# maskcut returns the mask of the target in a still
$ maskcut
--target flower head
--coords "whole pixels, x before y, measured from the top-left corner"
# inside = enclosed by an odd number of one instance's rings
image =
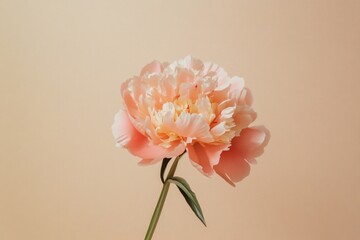
[[[229,77],[224,69],[213,63],[205,63],[189,56],[170,64],[154,61],[144,67],[139,75],[131,78],[121,85],[121,94],[125,108],[117,113],[112,128],[117,145],[127,148],[132,154],[141,158],[140,164],[152,164],[167,158],[175,157],[187,150],[190,159],[194,166],[204,174],[208,176],[212,175],[214,171],[232,185],[247,176],[250,170],[249,163],[254,163],[256,158],[261,154],[270,137],[268,130],[264,127],[248,127],[256,119],[256,114],[252,108],[252,97],[249,89],[245,88],[243,79],[238,77]]]

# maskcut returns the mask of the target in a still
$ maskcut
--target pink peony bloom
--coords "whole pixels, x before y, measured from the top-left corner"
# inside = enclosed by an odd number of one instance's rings
[[[248,175],[250,168],[249,163],[256,163],[255,158],[261,155],[271,136],[265,127],[248,127],[256,118],[256,114],[251,107],[252,97],[249,89],[245,88],[243,79],[238,77],[229,77],[224,69],[213,63],[205,63],[189,56],[170,64],[154,61],[143,68],[139,76],[135,76],[123,83],[121,87],[121,94],[124,104],[124,110],[120,110],[116,115],[112,129],[117,145],[127,148],[132,154],[141,158],[140,164],[152,164],[160,161],[164,158],[176,157],[186,150],[193,165],[201,172],[207,176],[212,175],[214,171],[232,185]]]

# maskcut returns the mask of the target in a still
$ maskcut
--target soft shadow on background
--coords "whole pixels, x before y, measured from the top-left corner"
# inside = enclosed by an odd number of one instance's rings
[[[190,54],[206,61],[213,61],[223,66],[230,74],[244,77],[254,96],[254,108],[259,113],[255,124],[265,124],[273,134],[264,156],[259,158],[249,177],[233,188],[217,176],[206,178],[194,169],[186,157],[179,165],[178,174],[189,180],[201,203],[208,225],[205,229],[192,213],[175,188],[171,188],[154,239],[219,239],[328,240],[343,239],[354,240],[360,238],[360,52],[360,1],[307,0],[303,1],[164,1],[0,1],[0,239],[12,240],[117,239],[143,239],[149,221],[160,191],[159,166],[139,167],[136,159],[123,149],[115,149],[110,127],[114,116],[120,106],[119,86],[125,80],[138,72],[143,65],[153,60],[172,61]]]

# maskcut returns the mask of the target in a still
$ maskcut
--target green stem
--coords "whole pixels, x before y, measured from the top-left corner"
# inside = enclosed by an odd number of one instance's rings
[[[145,240],[151,240],[153,235],[162,211],[167,195],[168,191],[169,191],[170,183],[167,179],[174,176],[179,159],[180,159],[185,152],[184,153],[180,155],[175,159],[173,164],[168,174],[159,197],[158,201],[151,219],[145,238]]]

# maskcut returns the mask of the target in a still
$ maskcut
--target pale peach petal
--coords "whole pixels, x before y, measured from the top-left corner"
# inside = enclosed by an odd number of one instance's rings
[[[124,110],[120,110],[115,116],[114,121],[112,127],[112,133],[115,139],[117,147],[126,146],[128,145],[131,140],[131,139],[134,134],[135,129],[133,128],[129,118],[127,114]]]
[[[230,86],[229,93],[229,98],[238,98],[238,97],[244,88],[244,80],[241,78],[236,76],[229,79]]]
[[[242,156],[246,159],[252,159],[261,155],[264,151],[264,147],[268,144],[270,137],[270,132],[263,126],[256,126],[254,127],[246,128],[241,131],[240,136],[233,139],[232,143],[232,147],[238,154]]]
[[[204,97],[199,99],[195,102],[195,104],[197,112],[203,116],[203,118],[207,121],[207,125],[208,124],[213,120],[215,116],[212,110],[211,102],[210,101],[208,97]]]
[[[174,145],[174,146],[169,148],[164,152],[159,151],[157,155],[151,155],[151,157],[149,158],[143,158],[139,163],[139,165],[148,165],[156,163],[164,159],[165,158],[171,158],[176,157],[183,153],[185,151],[186,147],[184,143],[179,142],[175,144]]]
[[[204,67],[204,65],[202,61],[198,59],[194,58],[191,56],[187,56],[186,58],[192,59],[190,60],[191,62],[191,66],[192,70],[196,72],[196,74],[197,74],[202,71],[203,71]]]
[[[210,77],[206,77],[201,81],[197,81],[196,83],[198,87],[198,92],[199,96],[202,96],[207,95],[213,92],[217,87],[217,78],[212,76],[208,76]]]
[[[242,90],[244,88],[245,84],[244,79],[237,76],[231,77],[229,81],[231,86],[230,91],[238,91],[238,92]]]
[[[177,73],[177,81],[179,85],[183,83],[189,83],[194,82],[195,77],[193,73],[193,72],[190,71],[186,69],[179,69]]]
[[[210,74],[214,74],[217,78],[218,84],[218,86],[222,86],[227,84],[226,83],[228,77],[227,73],[223,68],[216,64],[208,62],[207,62],[205,63],[204,64],[203,75],[205,76]]]
[[[255,157],[259,156],[263,153],[264,149],[268,142],[270,137],[269,131],[263,126],[254,127],[243,129],[239,137],[235,137],[232,141],[232,144],[229,151],[223,152],[221,155],[220,161],[218,165],[214,166],[214,170],[223,178],[229,183],[234,186],[234,183],[239,182],[249,174],[250,168],[249,163],[256,163]]]
[[[218,165],[214,166],[214,171],[230,184],[235,187],[235,183],[240,181],[244,178],[249,175],[250,169],[250,168],[249,164],[234,151],[230,148],[230,150],[222,153],[220,161]]]
[[[227,122],[220,122],[220,123],[214,126],[211,130],[211,134],[215,137],[219,137],[223,135],[227,130],[226,125],[225,127],[226,123]]]
[[[166,129],[167,132],[175,131],[173,130],[177,128],[176,127],[174,119],[174,113],[170,111],[166,112],[163,118],[163,122],[162,126]]]
[[[212,175],[213,171],[213,166],[219,163],[220,156],[222,152],[228,149],[228,145],[227,144],[219,145],[209,145],[203,146],[198,143],[194,143],[196,144],[188,144],[187,146],[187,150],[189,154],[189,157],[193,165],[201,172],[207,176],[208,176]]]
[[[221,88],[217,87],[213,92],[209,94],[209,98],[210,98],[212,102],[220,104],[223,102],[227,101],[231,101],[228,96],[229,96],[228,92],[229,94],[230,85],[222,85]]]
[[[145,135],[149,140],[150,141],[151,139],[152,144],[157,145],[162,143],[162,141],[157,134],[156,129],[152,123],[149,117],[147,116],[144,122]]]
[[[159,145],[154,145],[151,143],[149,141],[146,137],[139,137],[126,147],[132,154],[139,157],[143,159],[147,159],[141,164],[146,164],[147,160],[152,160],[148,163],[154,163],[159,161],[163,159],[164,158],[171,158],[179,155],[185,150],[185,146],[182,142],[177,145],[169,148],[165,148]]]
[[[182,153],[185,149],[185,144],[180,142],[174,143],[173,147],[167,148],[162,147],[159,145],[155,145],[151,144],[147,138],[139,132],[135,128],[131,122],[127,112],[120,110],[116,116],[112,128],[114,137],[117,143],[117,146],[121,146],[126,148],[134,155],[139,157],[143,159],[154,159],[158,161],[166,157],[173,157],[178,155]]]
[[[164,158],[170,158],[175,157],[179,155],[184,152],[185,148],[185,144],[181,143],[178,143],[178,145],[173,146],[169,148],[165,148],[160,146],[161,145],[155,145],[151,144],[146,138],[138,141],[134,145],[130,146],[127,147],[130,152],[134,155],[139,157],[143,159],[138,163],[142,165],[143,165],[155,163],[160,161]]]
[[[210,142],[213,140],[212,135],[211,136],[209,126],[204,119],[201,114],[191,114],[184,112],[182,112],[176,121],[176,132],[181,136],[192,139],[197,139],[195,140],[206,142]]]
[[[154,61],[150,63],[144,67],[141,71],[140,75],[142,75],[154,73],[160,73],[162,70],[162,64],[158,61]]]
[[[188,83],[182,83],[180,84],[179,85],[179,96],[182,97],[190,98],[190,91],[192,90],[191,87],[192,89],[192,84]]]
[[[146,96],[142,95],[140,95],[138,99],[138,103],[137,101],[138,107],[138,111],[142,114],[139,116],[146,117],[144,116],[149,116],[150,114],[149,109],[152,109],[150,108],[149,108],[149,104],[147,102]]]
[[[127,109],[127,110],[132,117],[135,118],[139,117],[140,114],[139,113],[138,108],[136,103],[132,97],[130,93],[131,92],[125,91],[123,93],[123,98],[125,105]]]
[[[233,107],[228,107],[222,110],[220,114],[220,118],[221,120],[230,119],[232,118],[236,109],[236,106],[231,106]]]
[[[209,145],[205,146],[207,155],[209,159],[211,165],[213,166],[218,164],[220,160],[220,156],[223,151],[225,151],[229,150],[229,148],[230,144],[222,144],[220,145]]]
[[[236,132],[237,137],[238,136],[241,130],[249,126],[255,120],[257,116],[256,112],[254,112],[252,108],[246,106],[236,110],[236,112],[233,116],[234,121],[236,124],[236,126],[234,128]]]
[[[245,104],[249,106],[251,106],[253,102],[253,98],[251,92],[248,88],[244,88],[241,92],[241,94],[238,101],[239,101],[239,104]]]
[[[162,94],[165,101],[172,101],[176,94],[176,90],[177,84],[175,80],[172,76],[168,76],[161,79],[160,85]]]
[[[217,109],[217,114],[220,115],[223,110],[230,107],[236,107],[236,103],[234,99],[227,99],[222,102],[219,102]]]
[[[185,58],[181,59],[178,60],[168,65],[168,67],[171,71],[175,71],[177,69],[186,69],[192,71],[196,74],[197,74],[203,70],[204,66],[201,60],[197,59],[194,58],[190,56],[186,56]]]

